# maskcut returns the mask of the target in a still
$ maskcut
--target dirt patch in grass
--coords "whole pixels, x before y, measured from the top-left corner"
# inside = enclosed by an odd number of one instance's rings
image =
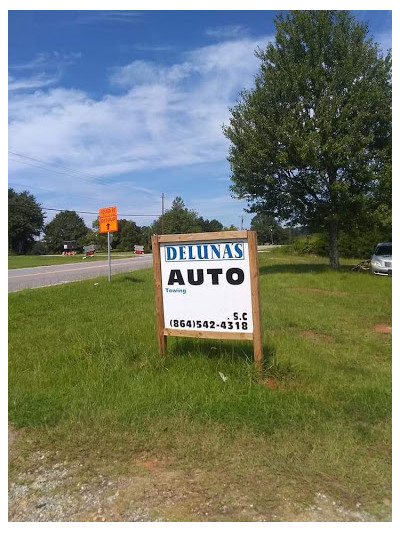
[[[377,324],[373,326],[373,330],[376,332],[390,334],[392,334],[392,326],[390,326],[386,324]]]
[[[140,457],[135,458],[133,462],[134,465],[155,472],[167,467],[171,467],[175,461],[171,458],[164,457],[160,458],[158,457],[154,457],[148,454],[142,454],[138,456]]]
[[[328,344],[332,343],[334,339],[333,338],[333,337],[317,331],[311,330],[305,330],[300,333],[300,336],[303,338],[314,340]]]

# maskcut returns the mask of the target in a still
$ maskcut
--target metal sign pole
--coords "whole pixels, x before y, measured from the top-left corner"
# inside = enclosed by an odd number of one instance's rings
[[[111,282],[111,263],[110,246],[110,233],[109,231],[107,232],[108,238],[108,281]]]

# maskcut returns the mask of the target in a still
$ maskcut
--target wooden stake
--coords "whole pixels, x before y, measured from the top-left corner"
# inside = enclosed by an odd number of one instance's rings
[[[154,273],[155,291],[156,314],[157,322],[157,332],[159,352],[160,356],[164,357],[166,355],[167,343],[167,338],[164,333],[164,311],[163,306],[162,283],[161,271],[160,250],[159,235],[153,235],[152,238],[153,266]]]
[[[254,355],[254,359],[256,368],[260,373],[262,370],[263,349],[262,340],[261,310],[260,305],[259,274],[258,264],[257,241],[257,235],[255,231],[248,231],[248,243],[250,263],[251,293],[253,320],[253,333]]]

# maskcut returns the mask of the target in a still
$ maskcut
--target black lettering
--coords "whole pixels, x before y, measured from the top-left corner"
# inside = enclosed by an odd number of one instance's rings
[[[211,275],[212,277],[212,284],[214,285],[218,285],[219,283],[219,278],[218,276],[223,273],[222,269],[207,269],[207,274]]]
[[[183,285],[185,284],[180,270],[171,270],[168,282],[168,285],[173,285],[176,283],[180,284],[178,285]]]
[[[192,269],[188,269],[188,283],[192,285],[199,285],[203,284],[204,280],[204,271],[201,269],[197,269],[197,280],[194,279],[194,270]]]
[[[242,269],[238,268],[229,268],[226,273],[227,282],[233,285],[238,285],[243,283],[244,279],[244,273]],[[233,279],[235,275],[236,279]]]

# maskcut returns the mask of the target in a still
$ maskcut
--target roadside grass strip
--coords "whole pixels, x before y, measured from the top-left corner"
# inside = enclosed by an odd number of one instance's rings
[[[107,252],[100,252],[90,256],[85,256],[85,254],[78,254],[74,256],[52,255],[19,255],[14,256],[12,255],[8,257],[8,268],[10,269],[29,268],[41,266],[48,266],[66,264],[71,264],[83,262],[88,262],[103,261],[107,260]],[[134,257],[137,255],[132,252],[118,252],[112,251],[111,256],[111,260]]]
[[[197,500],[188,505],[193,491],[174,507],[157,500],[151,516],[169,520],[274,520],[295,520],[315,503],[316,493],[366,514],[374,520],[389,520],[391,493],[391,334],[375,328],[376,324],[391,326],[391,279],[351,271],[349,260],[338,272],[330,271],[323,259],[286,256],[274,252],[259,254],[264,356],[262,376],[254,370],[251,342],[169,338],[166,359],[158,357],[152,269],[114,275],[110,285],[104,277],[71,284],[9,294],[9,423],[22,437],[16,444],[18,454],[13,454],[10,464],[10,480],[34,466],[34,450],[45,450],[46,462],[80,460],[86,470],[102,469],[109,475],[136,475],[143,467],[152,476],[158,469],[148,467],[150,460],[173,462],[175,471],[184,472],[192,479],[198,472]],[[192,511],[203,493],[211,502],[207,517]],[[231,501],[252,502],[245,512]],[[295,506],[297,512],[291,515],[283,501]],[[217,500],[233,511],[229,514],[216,504]],[[355,512],[348,520],[361,520]]]

